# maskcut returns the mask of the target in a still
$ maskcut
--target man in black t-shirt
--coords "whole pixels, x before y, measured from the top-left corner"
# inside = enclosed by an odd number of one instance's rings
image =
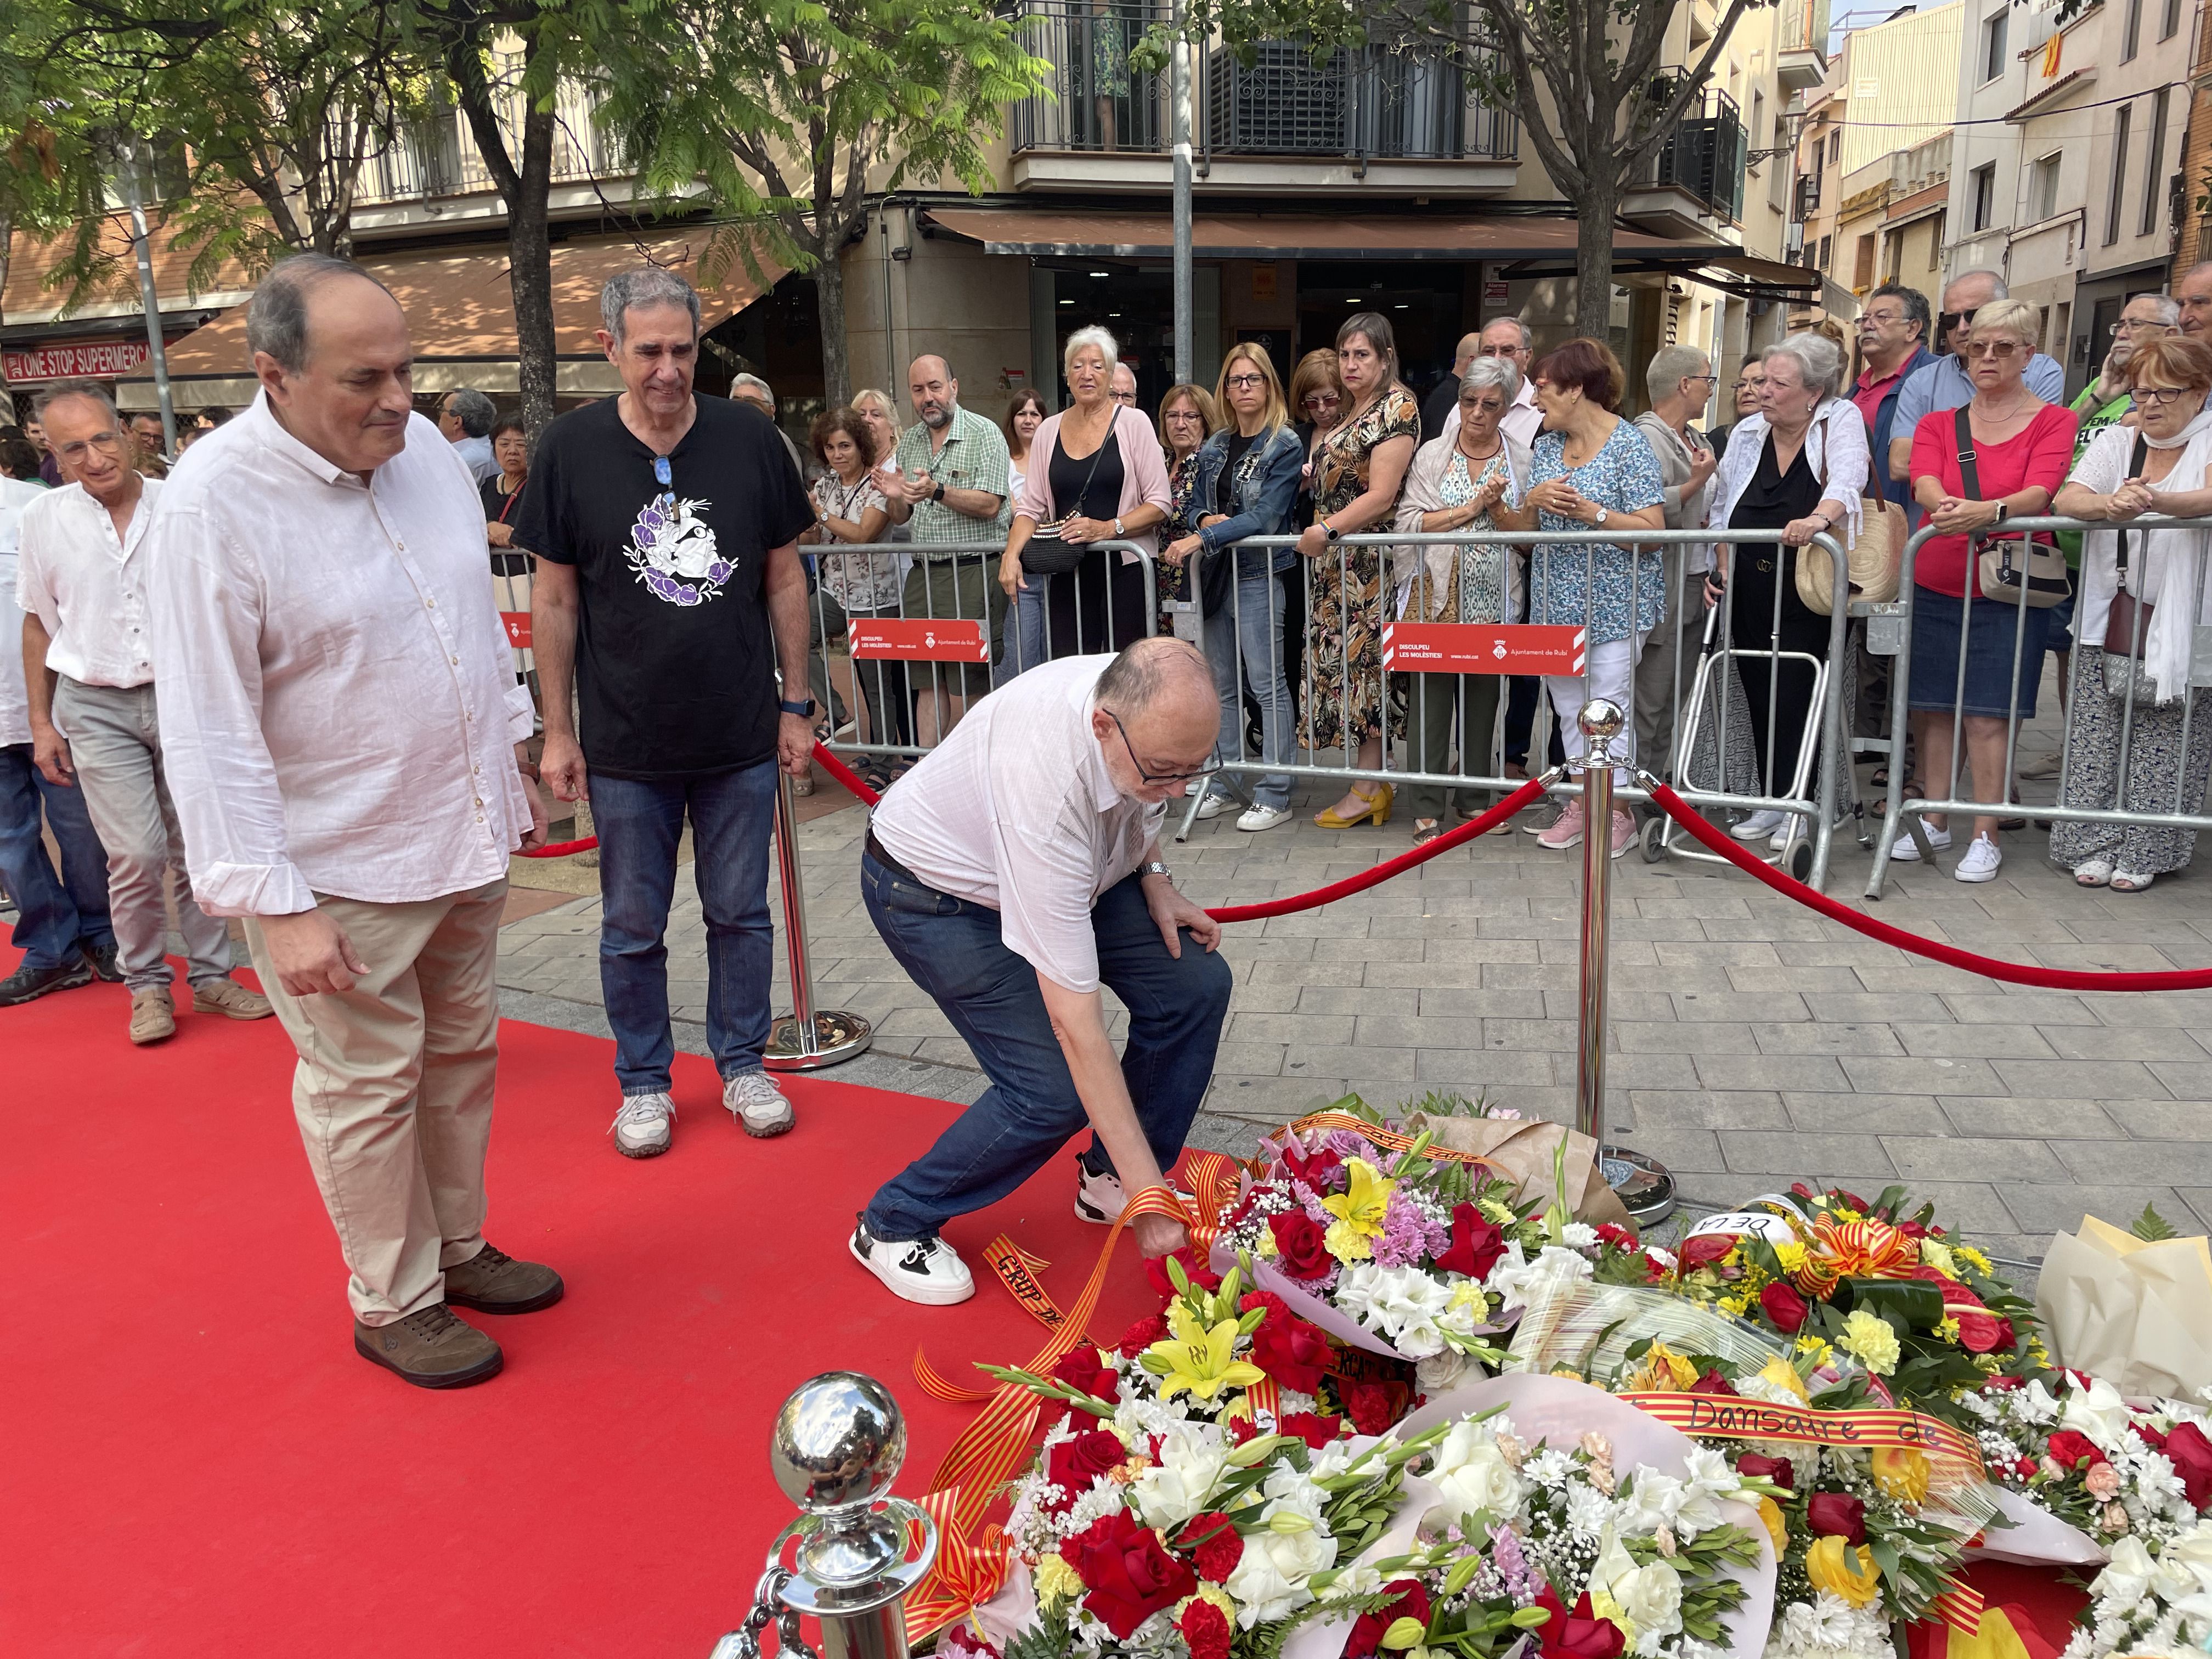
[[[765,896],[779,768],[803,774],[813,744],[805,689],[808,631],[805,575],[794,544],[814,514],[773,424],[749,404],[692,395],[700,307],[690,283],[672,270],[647,268],[619,274],[605,286],[599,339],[627,390],[561,417],[545,430],[514,519],[514,539],[538,555],[532,631],[546,713],[541,777],[562,800],[590,796],[600,850],[602,985],[623,1100],[611,1132],[624,1156],[654,1157],[672,1144],[672,1039],[664,936],[687,815],[708,938],[707,1028],[726,1106],[753,1136],[781,1134],[793,1124],[792,1107],[762,1066],[769,1030],[773,928]],[[580,714],[580,741],[569,720],[572,676]]]

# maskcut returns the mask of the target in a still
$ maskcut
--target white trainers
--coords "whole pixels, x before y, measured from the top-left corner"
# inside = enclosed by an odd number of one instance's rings
[[[1907,833],[1899,836],[1891,850],[1892,861],[1918,861],[1920,854],[1911,835]],[[1923,830],[1931,851],[1947,850],[1952,844],[1952,838],[1948,828],[1941,829],[1923,823]]]
[[[1768,843],[1770,849],[1778,852],[1786,850],[1793,839],[1801,836],[1799,816],[1795,814],[1778,814],[1782,822],[1775,828]]]
[[[1977,836],[1955,866],[1954,872],[1956,880],[1969,883],[1983,883],[1994,879],[2002,861],[2002,851],[1991,837],[1985,834]]]
[[[795,1123],[794,1109],[773,1078],[763,1070],[738,1073],[725,1080],[723,1102],[748,1134],[758,1138],[769,1138],[787,1132]]]
[[[1077,1158],[1078,1182],[1073,1207],[1077,1218],[1094,1224],[1109,1225],[1119,1218],[1127,1203],[1126,1192],[1117,1175],[1093,1173],[1079,1154]],[[1177,1189],[1176,1195],[1187,1211],[1195,1214],[1195,1195]]]
[[[975,1285],[968,1267],[939,1237],[904,1242],[881,1241],[873,1238],[862,1221],[848,1241],[850,1253],[896,1297],[922,1305],[951,1305],[971,1298]]]
[[[1267,830],[1289,821],[1292,815],[1289,808],[1255,805],[1243,812],[1237,820],[1236,828],[1241,831],[1254,833]]]
[[[1209,793],[1197,809],[1196,817],[1200,819],[1211,819],[1235,809],[1237,804],[1235,796],[1220,793]]]
[[[657,1091],[626,1097],[610,1128],[618,1152],[633,1159],[655,1157],[670,1150],[675,1110],[670,1094]]]
[[[1755,841],[1770,836],[1785,823],[1787,815],[1779,811],[1760,810],[1753,812],[1731,827],[1729,833],[1735,839],[1747,842]]]

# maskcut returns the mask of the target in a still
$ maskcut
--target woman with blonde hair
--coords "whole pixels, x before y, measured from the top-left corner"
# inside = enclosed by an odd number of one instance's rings
[[[1248,341],[1231,348],[1219,374],[1216,403],[1228,421],[1198,450],[1190,494],[1192,527],[1164,550],[1164,566],[1196,573],[1189,580],[1200,594],[1205,646],[1221,702],[1220,755],[1243,758],[1242,683],[1249,680],[1260,710],[1261,762],[1286,766],[1291,754],[1295,710],[1285,660],[1285,623],[1279,576],[1297,561],[1290,547],[1227,550],[1242,538],[1287,532],[1304,465],[1304,445],[1290,425],[1279,382],[1265,349]],[[1240,830],[1259,832],[1288,821],[1291,779],[1287,773],[1269,773],[1252,786],[1252,805],[1236,819]],[[1200,817],[1216,817],[1237,805],[1235,796],[1218,780],[1198,810]]]

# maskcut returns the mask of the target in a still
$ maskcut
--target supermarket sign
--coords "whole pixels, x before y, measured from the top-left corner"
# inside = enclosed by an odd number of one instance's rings
[[[145,338],[132,340],[55,345],[0,353],[0,368],[11,384],[75,378],[112,379],[135,370],[145,365],[150,354]]]

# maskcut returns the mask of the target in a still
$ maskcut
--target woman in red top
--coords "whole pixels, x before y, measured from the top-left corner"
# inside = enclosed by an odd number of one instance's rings
[[[1911,471],[1914,495],[1936,532],[1919,550],[1914,571],[1909,702],[1922,775],[1934,789],[1949,790],[1955,745],[1954,710],[1963,715],[1975,800],[2002,803],[2008,798],[2006,756],[2010,724],[2033,716],[2049,611],[1990,602],[1980,592],[1977,539],[2005,518],[2043,514],[2069,467],[2079,418],[2072,410],[2041,401],[2023,382],[2024,371],[2036,348],[2037,312],[2026,302],[2005,298],[1976,311],[1962,352],[1975,390],[1967,407],[1979,489],[1969,495],[1960,463],[1955,410],[1936,410],[1922,419],[1913,435]],[[1976,817],[1972,841],[1954,872],[1961,882],[1992,880],[2001,863],[1996,815]],[[1947,848],[1952,842],[1943,815],[1929,814],[1925,820],[1931,848]],[[1918,851],[1908,835],[1892,848],[1893,860],[1917,860]]]

